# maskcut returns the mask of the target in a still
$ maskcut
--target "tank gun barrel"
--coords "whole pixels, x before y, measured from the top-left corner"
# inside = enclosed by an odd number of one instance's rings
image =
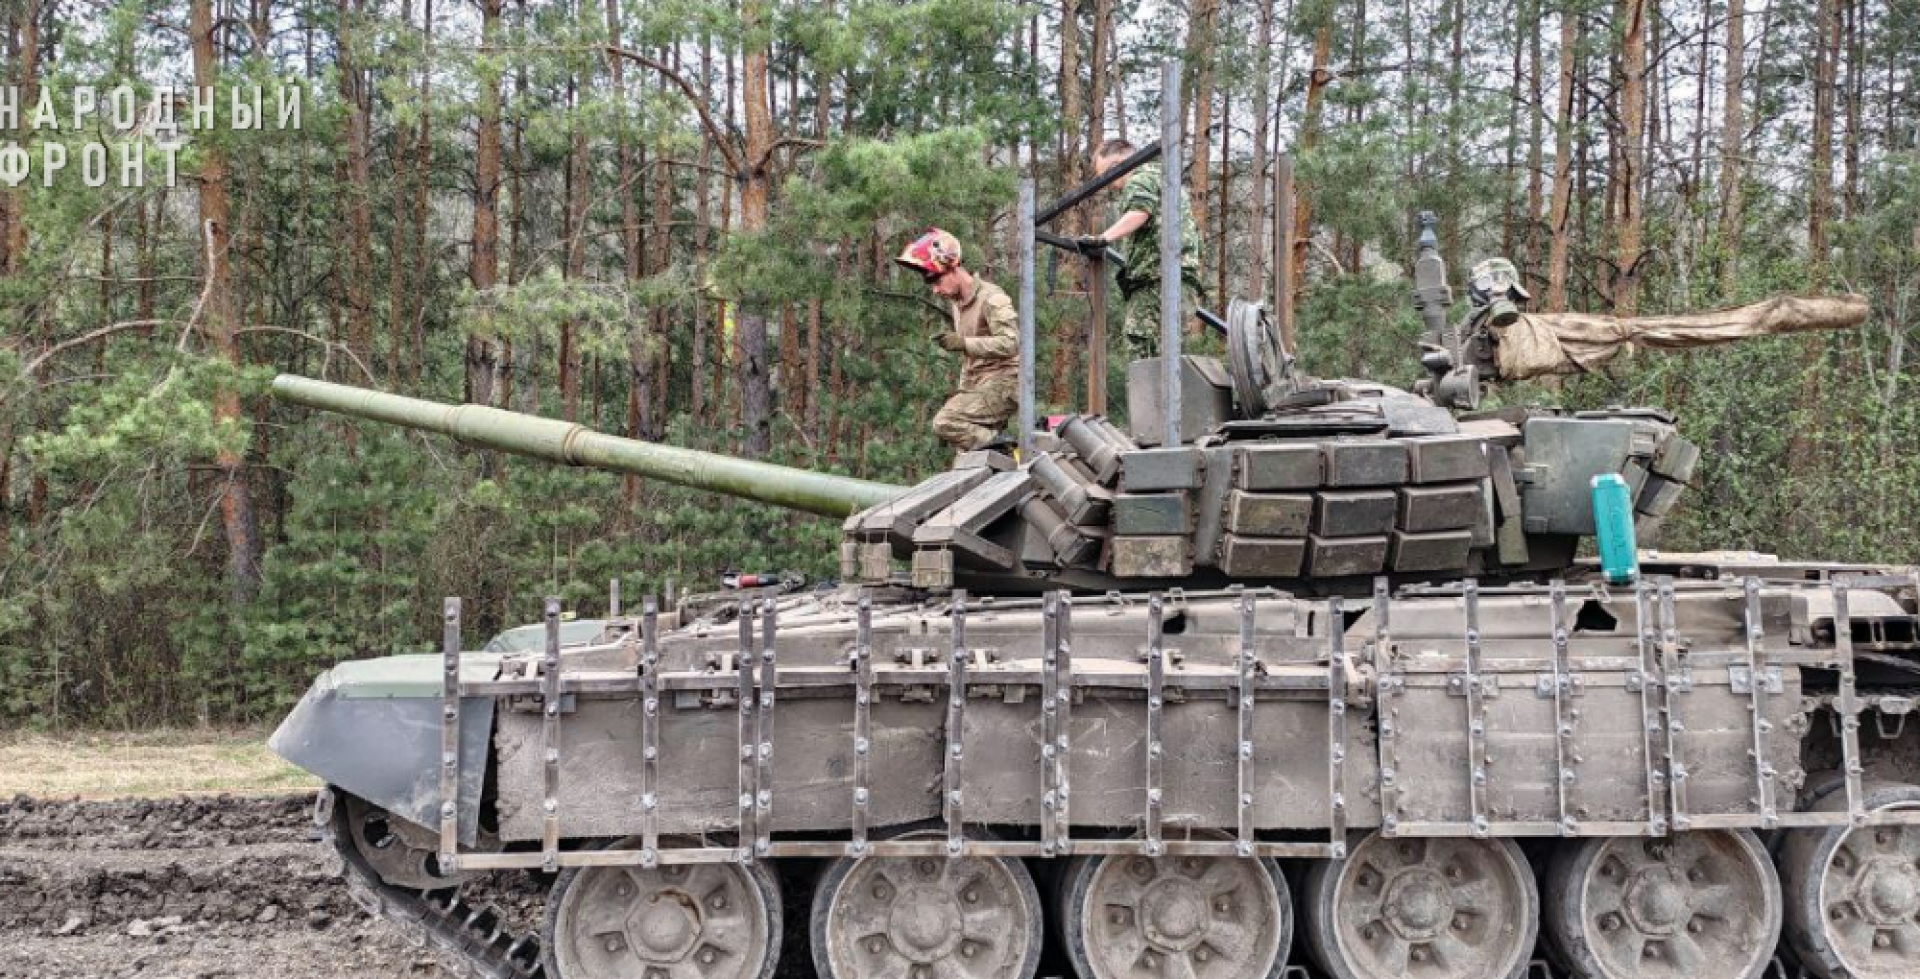
[[[842,517],[898,497],[906,487],[603,434],[578,424],[473,404],[451,405],[283,373],[272,382],[272,393],[282,401],[372,421],[450,436],[471,445],[564,464],[611,470],[825,516]]]

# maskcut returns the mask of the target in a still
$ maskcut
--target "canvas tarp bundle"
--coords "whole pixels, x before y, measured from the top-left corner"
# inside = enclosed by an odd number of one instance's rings
[[[1667,316],[1624,318],[1576,313],[1523,315],[1512,325],[1493,328],[1496,367],[1503,380],[1522,380],[1552,374],[1573,374],[1595,370],[1630,347],[1661,349],[1685,349],[1730,343],[1749,338],[1812,331],[1846,329],[1863,322],[1870,311],[1865,297],[1856,295],[1806,297],[1781,296],[1748,305],[1700,313]]]

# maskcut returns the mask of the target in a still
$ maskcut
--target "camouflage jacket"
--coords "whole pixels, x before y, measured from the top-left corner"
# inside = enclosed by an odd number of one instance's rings
[[[1000,378],[1017,378],[1019,347],[1018,321],[1014,303],[1004,290],[983,278],[976,277],[971,295],[950,304],[953,328],[966,341],[960,390],[972,390],[988,380]]]
[[[1162,166],[1156,162],[1140,165],[1126,180],[1118,200],[1116,218],[1134,210],[1146,212],[1149,219],[1139,228],[1115,244],[1124,258],[1117,275],[1123,295],[1157,287],[1159,279],[1159,246],[1162,185]],[[1198,233],[1183,188],[1182,193],[1182,240],[1181,257],[1183,277],[1198,285],[1200,262]]]

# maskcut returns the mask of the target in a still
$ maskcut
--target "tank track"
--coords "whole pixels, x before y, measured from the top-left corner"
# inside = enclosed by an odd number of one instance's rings
[[[344,878],[351,900],[369,914],[395,923],[442,955],[443,963],[470,979],[546,979],[541,941],[536,933],[520,933],[508,928],[505,916],[491,905],[477,905],[461,896],[459,886],[430,890],[398,887],[382,881],[352,843],[350,834],[339,831],[334,813],[345,809],[331,805],[331,793],[323,793],[316,807],[316,826],[341,857]]]

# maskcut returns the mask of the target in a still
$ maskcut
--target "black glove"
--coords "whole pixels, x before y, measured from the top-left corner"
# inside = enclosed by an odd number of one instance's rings
[[[1094,256],[1103,255],[1110,244],[1105,237],[1098,235],[1088,235],[1075,238],[1075,246],[1084,254]]]
[[[942,349],[956,353],[965,353],[965,341],[957,332],[948,331],[937,334],[935,341]]]

